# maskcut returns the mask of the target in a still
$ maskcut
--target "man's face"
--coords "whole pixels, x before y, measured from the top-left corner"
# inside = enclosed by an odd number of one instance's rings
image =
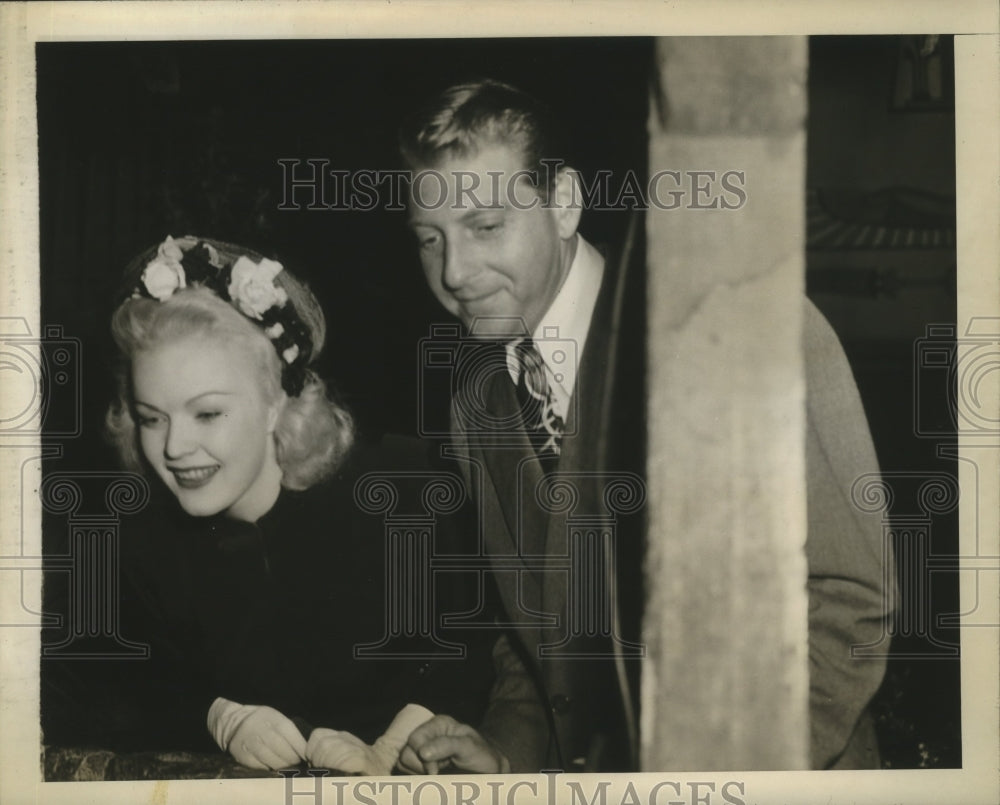
[[[579,210],[566,210],[556,203],[545,205],[527,175],[518,175],[523,167],[517,153],[503,145],[487,145],[471,156],[448,159],[423,176],[415,174],[409,205],[410,226],[416,235],[423,269],[431,290],[446,309],[457,317],[478,335],[507,335],[513,332],[511,319],[522,319],[529,332],[533,332],[559,290],[572,261]]]

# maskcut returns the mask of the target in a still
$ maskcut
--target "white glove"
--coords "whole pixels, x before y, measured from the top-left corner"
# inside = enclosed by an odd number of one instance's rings
[[[313,729],[306,748],[306,755],[311,766],[333,769],[346,774],[359,774],[367,776],[386,776],[390,775],[411,732],[435,716],[428,709],[416,704],[407,704],[395,717],[385,732],[370,746],[349,732],[321,728]]]
[[[208,729],[221,749],[228,752],[240,763],[251,768],[262,769],[278,769],[296,766],[306,758],[306,740],[292,721],[278,711],[268,706],[244,705],[219,697],[213,703],[208,711],[207,722]]]

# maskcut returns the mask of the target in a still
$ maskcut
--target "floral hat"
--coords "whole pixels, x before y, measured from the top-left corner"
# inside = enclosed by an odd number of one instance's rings
[[[260,327],[273,344],[282,362],[282,386],[290,396],[297,396],[303,390],[306,368],[312,353],[312,342],[308,329],[299,317],[285,290],[275,279],[284,269],[280,263],[263,257],[257,262],[244,254],[234,257],[223,253],[210,242],[190,236],[178,239],[168,236],[158,248],[156,256],[146,263],[130,298],[149,298],[164,302],[178,291],[187,287],[207,287]]]

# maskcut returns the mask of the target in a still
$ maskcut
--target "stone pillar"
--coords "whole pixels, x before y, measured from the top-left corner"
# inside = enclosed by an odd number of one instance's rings
[[[648,217],[649,414],[647,608],[643,637],[649,657],[643,668],[641,738],[644,770],[796,769],[809,767],[806,559],[805,420],[801,335],[804,285],[804,196],[807,44],[804,37],[703,38],[685,37],[658,40],[649,126],[651,199]]]

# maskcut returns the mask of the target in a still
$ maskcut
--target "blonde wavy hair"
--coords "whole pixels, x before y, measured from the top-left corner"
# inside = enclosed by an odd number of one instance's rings
[[[262,392],[269,403],[281,396],[281,359],[261,328],[209,288],[196,285],[179,289],[163,302],[143,297],[126,299],[113,314],[110,328],[120,354],[115,369],[117,393],[105,416],[105,432],[126,468],[145,473],[148,468],[140,447],[133,409],[131,366],[134,355],[160,344],[183,339],[200,338],[249,350],[258,369]],[[350,413],[331,396],[324,381],[310,366],[306,368],[302,392],[285,400],[274,433],[277,460],[282,470],[282,486],[296,490],[306,489],[333,475],[354,443],[354,424]],[[311,365],[321,352],[325,337],[325,320],[318,301],[306,285],[284,269],[275,278],[308,331],[312,346],[309,361]],[[241,247],[214,240],[187,238],[178,243],[201,242],[212,244],[224,261],[233,262],[241,255],[259,263],[261,256]],[[132,261],[125,273],[134,285],[144,266],[157,255],[155,246]]]

